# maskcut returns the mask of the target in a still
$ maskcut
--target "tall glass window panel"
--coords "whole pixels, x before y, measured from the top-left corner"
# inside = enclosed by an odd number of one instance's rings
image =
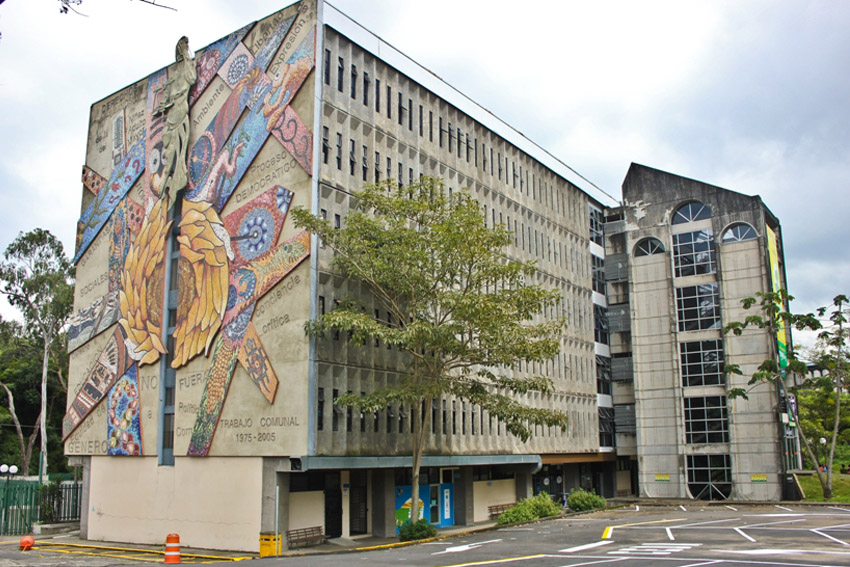
[[[686,443],[691,444],[724,443],[729,442],[728,429],[728,418],[725,396],[709,396],[703,397],[684,398],[684,405],[686,432]]]
[[[716,260],[713,236],[713,231],[708,229],[698,231],[673,235],[673,241],[675,272],[676,277],[680,277],[716,273]]]
[[[693,498],[701,500],[726,500],[731,494],[732,489],[731,472],[731,460],[729,454],[712,454],[710,455],[688,455],[687,460],[687,466],[688,488]]]
[[[709,340],[680,343],[680,354],[682,373],[682,387],[714,385],[725,385],[725,379],[723,371],[724,354],[722,340]]]
[[[717,282],[703,285],[682,287],[676,289],[677,299],[677,315],[679,331],[693,331],[711,329],[717,329],[721,328],[719,295]]]

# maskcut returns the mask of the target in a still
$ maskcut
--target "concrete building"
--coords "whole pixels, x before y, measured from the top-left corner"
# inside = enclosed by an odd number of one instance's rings
[[[349,209],[352,190],[389,177],[405,185],[424,175],[442,178],[449,189],[469,188],[481,204],[485,220],[514,230],[513,257],[537,261],[539,282],[562,293],[567,323],[560,355],[545,364],[516,370],[551,376],[557,388],[553,398],[524,401],[564,410],[571,418],[568,430],[542,430],[522,444],[479,408],[452,398],[437,400],[419,489],[428,519],[438,525],[467,525],[487,518],[489,505],[510,503],[541,490],[559,496],[577,486],[613,495],[687,496],[684,477],[702,465],[696,455],[726,455],[734,495],[775,499],[779,473],[776,393],[758,390],[740,410],[725,404],[724,438],[714,440],[717,419],[703,419],[704,432],[682,415],[699,411],[677,380],[680,343],[719,340],[718,327],[677,330],[674,292],[692,286],[698,302],[719,300],[725,316],[738,317],[735,301],[767,285],[766,228],[779,226],[759,200],[720,190],[697,195],[695,182],[668,184],[663,192],[643,180],[649,170],[634,165],[624,187],[624,206],[503,122],[321,0],[303,0],[197,51],[193,59],[184,42],[178,44],[176,62],[92,105],[76,255],[75,315],[69,332],[70,370],[68,405],[63,428],[66,455],[84,471],[83,536],[97,540],[158,543],[172,531],[191,547],[257,551],[261,535],[320,525],[328,536],[391,535],[410,510],[410,407],[393,406],[369,416],[333,405],[344,392],[366,392],[396,379],[405,369],[397,352],[385,345],[352,343],[343,336],[306,338],[303,325],[349,295],[370,303],[364,289],[330,269],[331,252],[286,219],[290,207],[302,206],[340,225]],[[758,237],[722,245],[709,263],[725,269],[672,276],[671,238],[709,228],[724,236],[733,219],[748,223]],[[668,208],[698,200],[714,208],[714,216],[671,225]],[[772,352],[769,336],[745,337],[739,344],[727,339],[724,353],[756,357]],[[696,386],[713,413],[724,387],[708,383]],[[633,256],[635,243],[656,237],[663,253]],[[710,483],[709,492],[690,490],[693,497],[728,495],[727,488]],[[693,439],[702,433],[712,443],[697,448]],[[739,435],[741,428],[758,428],[758,435]],[[658,172],[659,179],[682,179]]]
[[[637,456],[640,496],[708,499],[775,500],[781,498],[787,471],[798,468],[799,453],[792,414],[787,412],[784,389],[771,383],[748,386],[749,379],[763,361],[788,351],[785,335],[750,329],[740,336],[722,333],[723,325],[754,314],[742,308],[741,299],[772,290],[786,289],[780,225],[758,196],[752,197],[633,163],[623,184],[623,206],[607,211],[605,280],[608,287],[608,327],[611,338],[613,391],[618,454]],[[746,388],[748,399],[726,397],[731,388]],[[725,374],[724,364],[739,365],[743,375]]]

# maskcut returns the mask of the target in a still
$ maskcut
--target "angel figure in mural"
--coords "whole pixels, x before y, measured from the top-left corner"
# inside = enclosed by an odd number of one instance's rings
[[[173,203],[176,193],[187,185],[188,181],[186,158],[188,151],[190,122],[189,113],[189,92],[197,80],[197,70],[189,48],[188,38],[184,35],[178,42],[176,48],[176,68],[165,85],[161,102],[154,114],[161,114],[167,111],[166,127],[163,137],[163,159],[166,174],[162,189],[162,196],[168,195],[170,203]]]

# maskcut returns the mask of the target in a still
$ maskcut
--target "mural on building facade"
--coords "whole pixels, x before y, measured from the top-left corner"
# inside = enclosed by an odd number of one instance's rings
[[[209,357],[201,400],[189,400],[198,407],[188,451],[190,455],[208,455],[237,362],[269,404],[274,403],[279,381],[252,320],[256,303],[309,256],[310,235],[304,231],[279,242],[294,192],[276,183],[222,217],[221,213],[267,139],[274,137],[311,176],[313,134],[290,105],[315,65],[315,24],[309,30],[297,13],[287,18],[277,13],[254,30],[254,54],[243,41],[252,33],[248,26],[207,47],[197,58],[192,60],[185,37],[177,44],[177,64],[147,78],[143,128],[108,179],[87,166],[83,172],[84,187],[94,196],[78,222],[76,262],[81,259],[97,237],[108,238],[108,293],[73,314],[69,335],[69,351],[74,351],[108,328],[113,329],[108,342],[89,369],[63,420],[63,436],[66,440],[105,398],[108,422],[104,425],[109,455],[144,455],[138,367],[156,363],[172,343],[171,368],[179,369],[200,354]],[[202,98],[209,85],[231,89],[201,135],[191,135],[189,109]],[[177,306],[171,343],[163,336],[168,312],[164,300],[169,280],[176,281]],[[171,232],[178,232],[179,257],[168,275],[167,257]],[[168,215],[182,193],[176,227]]]

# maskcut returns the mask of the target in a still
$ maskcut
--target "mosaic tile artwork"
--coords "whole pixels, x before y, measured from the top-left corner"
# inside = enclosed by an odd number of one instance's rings
[[[116,290],[96,300],[88,307],[79,310],[70,317],[68,325],[68,353],[72,352],[83,345],[96,335],[104,331],[117,322],[120,313],[119,306],[118,291]]]
[[[214,349],[207,375],[207,383],[205,387],[187,454],[191,456],[207,456],[228,391],[239,352],[245,346],[244,342],[257,301],[309,255],[310,234],[304,231],[292,239],[273,248],[255,260],[240,268],[231,276],[227,308],[222,325],[222,332]],[[260,348],[259,337],[255,334],[256,341],[251,343],[251,352],[244,355],[245,360],[255,367],[257,372],[248,371],[254,381],[259,369],[257,362],[249,360],[251,356],[265,356]]]
[[[72,260],[75,265],[88,248],[115,209],[142,173],[145,166],[145,151],[144,140],[140,140],[135,143],[119,166],[112,173],[104,189],[100,191],[86,209],[78,222],[76,254]]]
[[[82,172],[82,181],[85,188],[89,190],[92,194],[97,195],[103,188],[106,184],[108,180],[84,164]]]
[[[250,30],[252,26],[250,25],[236,31],[206,47],[201,55],[196,58],[197,80],[189,94],[189,102],[192,106],[204,92],[217,73],[222,64]]]
[[[142,443],[140,414],[141,410],[138,382],[138,373],[136,365],[131,365],[126,372],[112,387],[107,398],[107,433],[108,445],[107,454],[111,456],[138,456],[142,454]]]
[[[83,383],[82,387],[75,397],[63,419],[63,438],[67,438],[103,398],[112,386],[127,370],[134,362],[128,355],[125,345],[125,335],[120,327],[116,327],[108,342],[96,360],[94,365]]]
[[[156,111],[161,103],[161,97],[167,78],[167,73],[164,69],[148,77],[148,87],[147,102],[145,112],[146,132],[147,136],[145,142],[147,162],[142,187],[144,210],[149,213],[155,202],[160,198],[165,170],[163,155],[163,145],[162,138],[166,123],[166,116],[162,113],[157,115]]]
[[[138,368],[156,362],[167,352],[163,336],[167,244],[173,229],[168,213],[182,182],[186,184],[178,222],[176,274],[177,310],[174,320],[172,368],[178,369],[200,353],[209,358],[204,387],[187,455],[208,455],[237,362],[242,366],[267,403],[273,404],[280,383],[252,320],[257,302],[310,255],[310,234],[305,231],[278,243],[294,193],[278,184],[269,187],[222,219],[219,215],[268,138],[273,135],[310,175],[312,171],[312,133],[290,105],[315,65],[315,27],[307,31],[293,30],[294,15],[265,21],[251,40],[259,50],[254,56],[243,42],[251,27],[244,28],[209,46],[193,61],[184,38],[178,44],[177,65],[148,77],[144,130],[107,180],[88,168],[83,171],[83,183],[95,197],[78,224],[76,263],[108,221],[110,236],[108,294],[73,315],[69,332],[69,350],[75,350],[112,325],[114,329],[63,420],[63,435],[66,439],[103,399],[107,399],[108,455],[142,455]],[[217,75],[232,89],[193,146],[180,157],[190,124],[187,108],[198,101]],[[266,74],[283,42],[293,34],[302,38],[286,60],[276,59],[274,78]],[[126,193],[142,175],[141,204]]]

